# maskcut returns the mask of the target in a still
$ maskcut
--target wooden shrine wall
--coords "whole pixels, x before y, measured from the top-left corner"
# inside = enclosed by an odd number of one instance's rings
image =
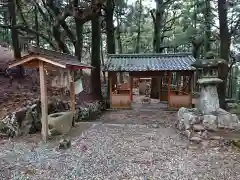
[[[168,104],[169,108],[174,108],[174,109],[176,108],[177,109],[181,107],[191,108],[192,106],[192,98],[191,94],[185,95],[180,95],[170,94]]]
[[[111,108],[118,109],[131,108],[132,98],[132,91],[133,77],[154,77],[159,78],[160,83],[159,90],[160,92],[159,97],[160,101],[168,101],[168,107],[176,109],[182,107],[186,107],[188,108],[192,106],[192,88],[193,84],[191,78],[193,78],[193,71],[184,71],[172,72],[168,71],[154,72],[147,71],[143,72],[129,72],[129,78],[128,82],[119,86],[117,84],[117,72],[109,72],[108,74],[110,82],[110,104]],[[172,75],[174,73],[186,78],[182,78],[180,87],[178,78],[174,79]],[[185,88],[183,88],[182,90],[181,86]],[[187,81],[187,79],[191,79]]]
[[[131,100],[132,90],[131,86],[132,82],[129,76],[129,79],[127,83],[120,83],[122,84],[117,83],[117,73],[115,72],[111,72],[109,73],[110,87],[110,107],[114,109],[126,109],[131,108]]]
[[[192,107],[192,88],[191,88],[193,85],[192,80],[193,76],[193,72],[179,72],[178,75],[178,77],[173,78],[172,75],[169,77],[169,83],[170,89],[168,95],[168,104],[169,108],[172,108],[177,109],[181,107],[185,107],[188,108]],[[176,82],[173,82],[174,81]]]

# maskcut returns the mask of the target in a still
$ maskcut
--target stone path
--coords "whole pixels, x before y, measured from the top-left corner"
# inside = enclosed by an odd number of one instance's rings
[[[142,104],[140,99],[144,96],[135,96],[134,98],[134,102],[132,105],[133,109],[129,110],[110,110],[103,114],[101,118],[101,119],[103,123],[118,124],[134,124],[145,125],[154,127],[154,126],[158,127],[159,125],[166,126],[173,126],[175,122],[176,112],[174,111],[167,111],[167,104],[165,103],[161,103],[160,104],[158,100],[151,99],[151,104]]]
[[[52,144],[43,144],[36,142],[36,137],[28,138],[23,140],[3,141],[0,147],[0,179],[35,179],[50,180],[58,179],[79,180],[84,179],[89,180],[94,179],[109,180],[107,179],[118,180],[128,179],[135,180],[153,180],[196,180],[212,179],[221,180],[233,180],[240,179],[239,168],[240,170],[240,153],[227,147],[203,148],[200,147],[196,149],[190,148],[188,142],[177,133],[173,127],[175,115],[171,112],[163,112],[164,105],[159,103],[148,106],[141,106],[138,110],[120,111],[112,111],[105,114],[101,117],[101,121],[96,122],[92,122],[92,126],[87,128],[81,135],[73,137],[72,142],[72,146],[69,150],[57,151]]]

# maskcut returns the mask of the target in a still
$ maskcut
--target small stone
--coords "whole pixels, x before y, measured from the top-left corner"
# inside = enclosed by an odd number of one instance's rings
[[[195,116],[195,118],[193,118],[190,124],[192,125],[195,124],[201,124],[202,122],[200,118],[201,117]]]
[[[239,131],[240,129],[240,123],[232,123],[232,125],[233,129]]]
[[[209,144],[209,142],[207,141],[202,141],[201,143],[203,147],[207,147]]]
[[[204,119],[204,116],[199,116],[198,119],[199,123],[202,123]]]
[[[210,131],[216,131],[217,129],[217,117],[213,115],[204,115],[203,124],[204,128]]]
[[[186,130],[185,129],[184,134],[189,140],[191,136],[191,131],[190,130]]]
[[[184,107],[181,107],[178,111],[177,117],[180,118],[177,120],[181,120],[183,117],[184,113],[188,111],[188,109]]]
[[[66,149],[70,148],[71,145],[71,141],[70,140],[62,139],[59,144],[58,148],[61,149]]]
[[[202,138],[207,139],[208,137],[208,133],[206,129],[202,134],[201,133]]]
[[[200,136],[202,135],[202,132],[201,131],[197,131],[199,132],[195,132]]]
[[[217,140],[210,140],[209,143],[209,147],[213,147],[212,148],[220,146],[219,145],[219,141]]]
[[[193,130],[196,131],[204,131],[205,130],[203,126],[200,124],[194,124],[193,126]]]
[[[185,130],[184,120],[180,120],[182,121],[177,121],[176,125],[177,129],[182,130],[180,131]]]
[[[154,124],[156,123],[150,125],[152,126],[150,127],[155,128],[159,128],[160,127],[159,124]]]
[[[190,141],[197,142],[195,143],[200,143],[202,141],[201,137],[195,136],[194,136],[190,138]]]
[[[199,149],[199,145],[194,144],[196,143],[191,143],[190,145],[189,143],[188,149],[193,150],[198,150]]]
[[[211,136],[210,139],[213,140],[221,140],[224,139],[220,136]]]

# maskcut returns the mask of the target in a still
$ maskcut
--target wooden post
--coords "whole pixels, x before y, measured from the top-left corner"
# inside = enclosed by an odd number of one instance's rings
[[[42,127],[41,133],[42,135],[42,139],[46,142],[48,138],[48,106],[47,97],[46,80],[46,76],[44,70],[44,63],[43,61],[39,61],[39,66],[40,82],[41,101],[41,105],[42,117],[41,121]]]
[[[168,75],[168,105],[169,107],[170,99],[170,94],[171,90],[170,92],[171,80],[171,72],[169,72]]]
[[[113,74],[112,73],[108,73],[109,85],[109,99],[110,103],[109,101],[110,107],[111,109],[112,107],[112,76]]]
[[[160,75],[158,78],[158,98],[160,101],[161,91],[161,85],[162,83]]]
[[[133,91],[132,93],[133,89],[133,77],[132,76],[128,76],[130,77],[130,99],[132,102],[133,98]]]
[[[192,101],[193,103],[193,94],[194,88],[193,90],[194,82],[194,73],[195,72],[191,73],[190,78],[191,76],[190,85],[190,108],[194,107],[193,106]]]
[[[75,93],[75,83],[74,78],[74,74],[73,70],[71,73],[71,70],[68,70],[69,77],[70,81],[70,100],[71,98],[70,102],[70,106],[71,110],[72,111],[74,115],[73,118],[72,125],[75,126],[75,111],[76,107],[75,106],[76,102]]]
[[[190,88],[191,88],[190,90],[193,94],[194,90],[195,81],[194,76],[194,72],[190,75],[191,77],[191,84]]]
[[[107,72],[107,78],[108,76],[107,81],[107,104],[106,109],[109,109],[110,107],[110,101],[109,103],[110,99],[110,88],[109,90],[110,85],[110,81],[109,76],[110,78],[110,74],[111,73]]]

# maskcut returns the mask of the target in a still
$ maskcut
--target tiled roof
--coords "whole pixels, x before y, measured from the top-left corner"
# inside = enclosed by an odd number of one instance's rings
[[[108,56],[108,60],[105,65],[103,69],[105,71],[127,71],[125,72],[134,71],[170,71],[189,70],[195,70],[195,68],[191,66],[195,61],[195,58],[189,53],[185,53],[165,54],[161,54],[157,53],[155,54],[111,54]]]

